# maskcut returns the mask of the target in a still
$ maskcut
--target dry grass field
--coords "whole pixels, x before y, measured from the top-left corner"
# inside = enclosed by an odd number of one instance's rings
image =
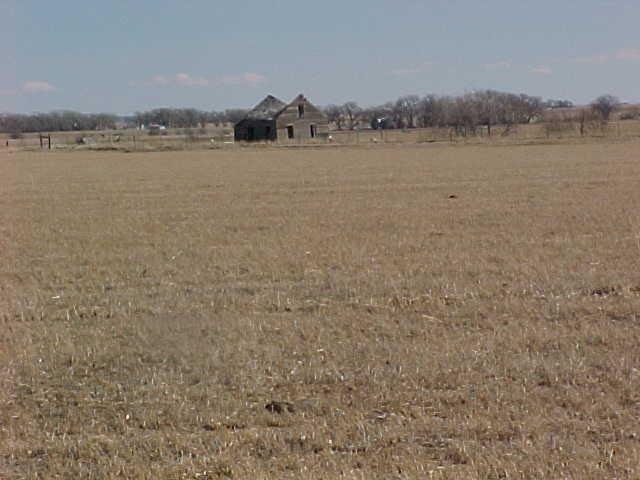
[[[65,478],[206,479],[314,478],[557,479],[640,478],[640,144],[630,142],[575,145],[492,146],[432,145],[141,153],[95,152],[0,152],[0,478],[35,479]]]
[[[442,142],[470,145],[487,144],[491,145],[592,143],[637,141],[640,137],[640,120],[611,121],[605,125],[588,124],[582,137],[578,123],[569,121],[557,123],[541,122],[511,126],[497,125],[492,127],[492,135],[488,137],[486,127],[479,127],[475,134],[455,135],[453,129],[448,127],[375,130],[370,129],[354,130],[330,130],[331,140],[321,138],[313,139],[282,139],[274,143],[280,146],[314,146],[330,144],[341,146],[384,144],[418,144]],[[228,124],[219,127],[197,128],[173,128],[168,130],[166,135],[151,135],[147,132],[134,129],[106,131],[51,132],[51,149],[71,151],[84,150],[135,152],[181,151],[188,150],[250,148],[273,146],[273,142],[255,143],[235,142],[233,136],[233,126]],[[0,152],[5,149],[4,145],[8,140],[11,151],[41,150],[39,133],[25,133],[20,139],[11,139],[9,135],[0,133]],[[49,149],[46,138],[43,144],[44,149]]]

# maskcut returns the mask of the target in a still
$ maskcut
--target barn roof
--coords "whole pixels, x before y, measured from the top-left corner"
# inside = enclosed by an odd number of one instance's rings
[[[315,109],[320,116],[325,116],[321,110],[311,104],[303,94],[299,94],[291,102],[286,103],[277,98],[272,95],[268,95],[257,105],[245,115],[246,116],[235,125],[238,125],[252,120],[265,121],[273,121],[284,111],[289,107],[301,103],[305,103]]]
[[[288,107],[294,106],[303,103],[313,108],[316,115],[327,118],[322,110],[311,103],[302,93],[301,93],[295,97],[291,102],[284,107],[281,111],[285,110]],[[275,115],[278,116],[280,112]]]
[[[264,99],[250,111],[248,113],[246,117],[247,118],[259,120],[269,120],[274,118],[281,110],[288,105],[272,95],[269,95]]]

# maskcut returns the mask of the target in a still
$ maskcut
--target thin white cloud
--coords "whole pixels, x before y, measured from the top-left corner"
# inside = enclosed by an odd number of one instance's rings
[[[57,89],[53,85],[45,81],[37,81],[31,80],[24,83],[22,87],[22,91],[26,93],[41,93],[54,91]]]
[[[510,69],[512,66],[512,62],[508,60],[502,60],[504,61],[499,61],[491,63],[484,64],[483,66],[485,69],[492,70],[503,70]]]
[[[178,73],[175,77],[175,82],[177,85],[189,87],[196,87],[207,86],[209,83],[209,81],[203,77],[193,77],[188,74],[184,73]]]
[[[551,68],[545,65],[538,65],[540,66],[535,66],[529,67],[529,71],[532,73],[539,75],[550,75],[553,73]]]
[[[425,62],[418,65],[395,69],[391,71],[391,74],[398,77],[405,77],[414,75],[425,72],[431,68],[433,62]]]
[[[630,61],[636,61],[640,60],[640,48],[624,48],[617,51],[614,57],[619,60]]]
[[[18,92],[17,90],[13,89],[0,89],[0,96],[12,96],[17,94]]]
[[[159,74],[153,76],[150,81],[140,82],[134,81],[128,83],[132,86],[169,86],[194,87],[201,87],[209,85],[210,82],[206,78],[197,76],[192,76],[186,73],[178,73],[172,76],[168,76]]]

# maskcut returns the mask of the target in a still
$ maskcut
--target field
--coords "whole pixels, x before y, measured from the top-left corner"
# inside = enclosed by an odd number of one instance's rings
[[[421,145],[132,153],[110,152],[0,152],[0,478],[256,479],[261,478],[428,478],[445,479],[640,478],[640,142],[604,142],[587,144],[508,146]]]

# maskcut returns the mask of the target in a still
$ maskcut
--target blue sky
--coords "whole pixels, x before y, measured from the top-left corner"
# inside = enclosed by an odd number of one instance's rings
[[[129,113],[161,106],[183,106],[209,110],[252,106],[269,92],[287,101],[302,91],[316,104],[341,103],[352,99],[363,105],[378,104],[405,94],[457,94],[487,88],[538,95],[547,98],[566,98],[583,104],[606,92],[627,101],[640,102],[640,1],[634,0],[474,0],[354,0],[305,2],[300,0],[154,1],[0,0],[0,111],[26,112],[71,109],[87,112]]]

